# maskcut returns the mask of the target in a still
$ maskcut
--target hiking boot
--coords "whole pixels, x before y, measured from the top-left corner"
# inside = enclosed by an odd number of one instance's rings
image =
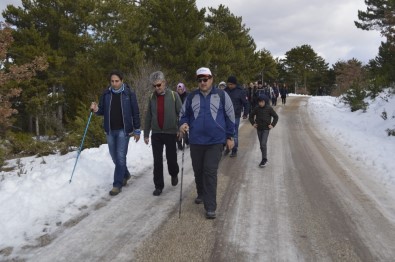
[[[178,176],[176,175],[177,176],[172,176],[171,178],[171,182],[172,186],[176,186],[178,183]]]
[[[230,157],[236,157],[237,156],[237,152],[233,152],[232,150],[232,154],[231,152]]]
[[[162,192],[162,190],[157,188],[153,191],[153,195],[155,196],[159,196]]]
[[[129,174],[128,176],[123,179],[123,186],[127,186],[126,185],[129,179],[131,179],[131,175]]]
[[[267,160],[262,160],[260,164],[259,163],[259,167],[261,167],[261,168],[266,166],[267,164]]]
[[[122,190],[120,189],[122,188],[115,187],[114,186],[110,192],[109,190],[109,194],[112,196],[118,195]]]
[[[203,198],[201,196],[197,196],[194,202],[196,203],[194,204],[202,204],[203,202]]]
[[[215,219],[216,218],[216,214],[215,211],[207,211],[206,214],[206,218],[209,219]]]

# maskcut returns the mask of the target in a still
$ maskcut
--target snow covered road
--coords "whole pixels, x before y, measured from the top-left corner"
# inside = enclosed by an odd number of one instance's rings
[[[184,194],[181,219],[178,218],[179,188],[170,186],[170,177],[166,176],[166,188],[160,197],[153,197],[152,170],[146,170],[147,174],[138,176],[118,196],[111,198],[106,196],[69,223],[64,223],[60,230],[49,235],[46,246],[26,248],[18,256],[29,261],[391,261],[395,256],[395,225],[393,201],[380,191],[380,185],[368,181],[368,170],[361,168],[332,140],[313,123],[307,112],[307,97],[290,97],[286,106],[277,106],[276,110],[280,117],[279,123],[269,136],[269,165],[263,169],[258,167],[260,153],[255,130],[245,121],[240,130],[240,150],[237,158],[224,158],[221,162],[219,173],[217,220],[205,220],[203,206],[194,204],[195,190],[189,152],[185,152],[184,175]],[[181,153],[178,158],[181,165]]]

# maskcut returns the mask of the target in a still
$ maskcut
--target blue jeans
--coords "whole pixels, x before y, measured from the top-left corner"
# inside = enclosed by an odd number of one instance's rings
[[[123,129],[118,130],[111,130],[109,134],[107,134],[107,141],[110,153],[112,160],[115,165],[113,186],[118,188],[122,188],[123,183],[123,179],[130,175],[130,174],[126,166],[126,157],[128,150],[128,146],[130,137],[126,134]]]
[[[235,129],[234,142],[234,146],[232,150],[232,152],[237,152],[238,150],[238,135],[240,120],[240,118],[235,118]]]

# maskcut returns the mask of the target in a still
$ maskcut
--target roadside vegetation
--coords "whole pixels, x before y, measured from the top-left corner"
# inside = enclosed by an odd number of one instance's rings
[[[259,80],[271,83],[276,82],[285,83],[292,92],[314,95],[318,95],[318,88],[322,87],[325,95],[338,96],[349,105],[351,111],[365,110],[368,105],[364,99],[368,97],[375,98],[383,89],[390,88],[389,95],[393,95],[395,87],[395,1],[367,1],[367,11],[359,11],[355,26],[363,30],[379,30],[387,41],[381,43],[377,56],[365,64],[354,58],[347,61],[339,61],[330,66],[308,43],[293,48],[285,53],[283,59],[274,58],[268,49],[257,50],[256,45],[241,17],[232,14],[224,4],[216,8],[198,9],[194,0],[182,0],[164,1],[156,0],[124,1],[120,0],[102,1],[83,0],[77,1],[27,0],[22,2],[22,7],[9,6],[2,13],[5,23],[0,24],[0,167],[4,165],[6,159],[30,155],[41,156],[54,153],[65,153],[78,148],[88,118],[90,101],[97,101],[108,80],[108,74],[113,68],[125,72],[125,78],[137,95],[141,113],[145,113],[145,105],[151,89],[147,78],[154,69],[166,72],[170,88],[174,88],[178,82],[184,82],[189,90],[196,87],[194,72],[199,66],[206,66],[211,69],[218,82],[224,80],[231,74],[236,74],[240,82],[245,84]],[[93,118],[87,134],[84,147],[95,147],[105,143],[101,118]],[[388,134],[394,136],[395,130],[389,129]]]

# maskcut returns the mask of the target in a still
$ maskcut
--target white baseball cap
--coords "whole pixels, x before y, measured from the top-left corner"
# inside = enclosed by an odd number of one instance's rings
[[[212,74],[209,68],[203,67],[199,68],[196,72],[197,77],[198,76],[203,75],[208,76],[212,76]]]

